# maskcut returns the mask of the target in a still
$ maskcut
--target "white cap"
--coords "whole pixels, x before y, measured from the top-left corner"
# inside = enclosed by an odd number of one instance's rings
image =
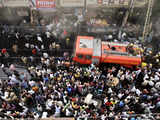
[[[143,80],[145,81],[141,84],[144,86],[145,86],[149,83],[148,82],[147,80]]]
[[[34,48],[35,47],[32,43],[31,46],[31,48]]]
[[[142,92],[138,89],[136,89],[136,94],[139,96],[141,93]]]
[[[36,93],[32,90],[28,91],[28,93],[32,94]]]
[[[148,82],[150,86],[154,86],[154,82],[152,81],[150,81]]]
[[[39,35],[37,38],[38,41],[42,42],[42,39]]]
[[[111,39],[114,37],[111,35],[109,35],[108,38]]]
[[[25,47],[29,48],[29,43],[25,43]]]
[[[48,58],[48,54],[47,53],[43,53],[44,58]]]

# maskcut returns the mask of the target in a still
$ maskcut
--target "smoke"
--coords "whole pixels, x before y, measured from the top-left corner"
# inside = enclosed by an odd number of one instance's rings
[[[153,28],[154,36],[157,37],[159,37],[160,35],[160,17],[158,18],[157,19],[155,23],[154,21]]]
[[[0,11],[0,21],[3,23],[11,25],[13,24],[15,24],[13,25],[18,24],[18,22],[22,20],[22,17],[21,17],[16,14],[16,10],[15,10],[12,8],[1,8]]]

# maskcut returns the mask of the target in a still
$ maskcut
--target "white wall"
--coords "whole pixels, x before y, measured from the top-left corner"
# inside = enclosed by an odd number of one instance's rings
[[[29,7],[29,0],[2,0],[4,7]]]

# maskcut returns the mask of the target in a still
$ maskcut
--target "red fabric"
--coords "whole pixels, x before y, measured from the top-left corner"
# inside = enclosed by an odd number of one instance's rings
[[[92,112],[87,108],[86,111],[88,113]]]
[[[92,82],[90,82],[91,87],[92,86],[94,86],[96,85]]]
[[[147,89],[144,89],[143,92],[144,94],[148,94],[149,93]]]
[[[77,101],[77,98],[72,98],[72,101],[75,102]]]
[[[107,110],[103,108],[102,108],[100,109],[102,114],[103,113]]]
[[[67,32],[64,28],[64,35],[67,35]]]
[[[6,48],[3,48],[1,51],[1,53],[5,54],[7,52]]]
[[[36,49],[33,49],[32,52],[32,54],[36,54]]]
[[[106,102],[106,104],[105,102],[106,106],[111,106],[113,104],[110,102]]]

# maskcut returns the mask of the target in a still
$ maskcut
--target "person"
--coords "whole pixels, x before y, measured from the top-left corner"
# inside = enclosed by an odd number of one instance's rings
[[[91,64],[90,66],[81,66],[74,64],[74,61],[68,59],[71,55],[56,57],[55,53],[54,55],[49,53],[47,45],[54,43],[53,48],[54,46],[57,51],[64,47],[62,43],[61,46],[57,41],[53,41],[44,35],[40,33],[41,39],[37,38],[37,34],[31,40],[26,40],[23,44],[28,51],[23,55],[20,51],[15,55],[28,59],[23,61],[25,61],[24,68],[28,70],[24,73],[22,73],[17,71],[17,66],[14,61],[10,61],[11,68],[6,65],[8,61],[3,61],[3,69],[5,73],[8,77],[4,80],[0,80],[0,109],[2,114],[0,116],[1,118],[5,118],[6,116],[10,116],[14,118],[32,118],[34,119],[51,117],[70,117],[85,118],[106,119],[136,119],[136,114],[143,118],[144,116],[138,114],[155,114],[155,112],[159,112],[160,106],[160,95],[158,91],[160,88],[160,70],[159,66],[151,66],[148,62],[142,67],[138,69],[131,69],[120,66],[114,65],[102,67],[95,65]],[[89,93],[93,95],[89,102],[85,103],[85,99]],[[7,50],[3,49],[1,54],[5,54]],[[109,80],[113,83],[111,85],[107,84]],[[65,64],[70,61],[69,65]],[[35,52],[31,51],[35,48]],[[148,115],[144,118],[147,119]],[[132,44],[130,47],[133,48]],[[43,45],[45,47],[40,47]],[[4,57],[3,55],[0,57]],[[29,77],[27,77],[27,73]]]
[[[129,44],[126,48],[126,50],[129,54],[134,55],[135,54],[134,47],[132,46],[134,46],[132,42],[131,44]]]

